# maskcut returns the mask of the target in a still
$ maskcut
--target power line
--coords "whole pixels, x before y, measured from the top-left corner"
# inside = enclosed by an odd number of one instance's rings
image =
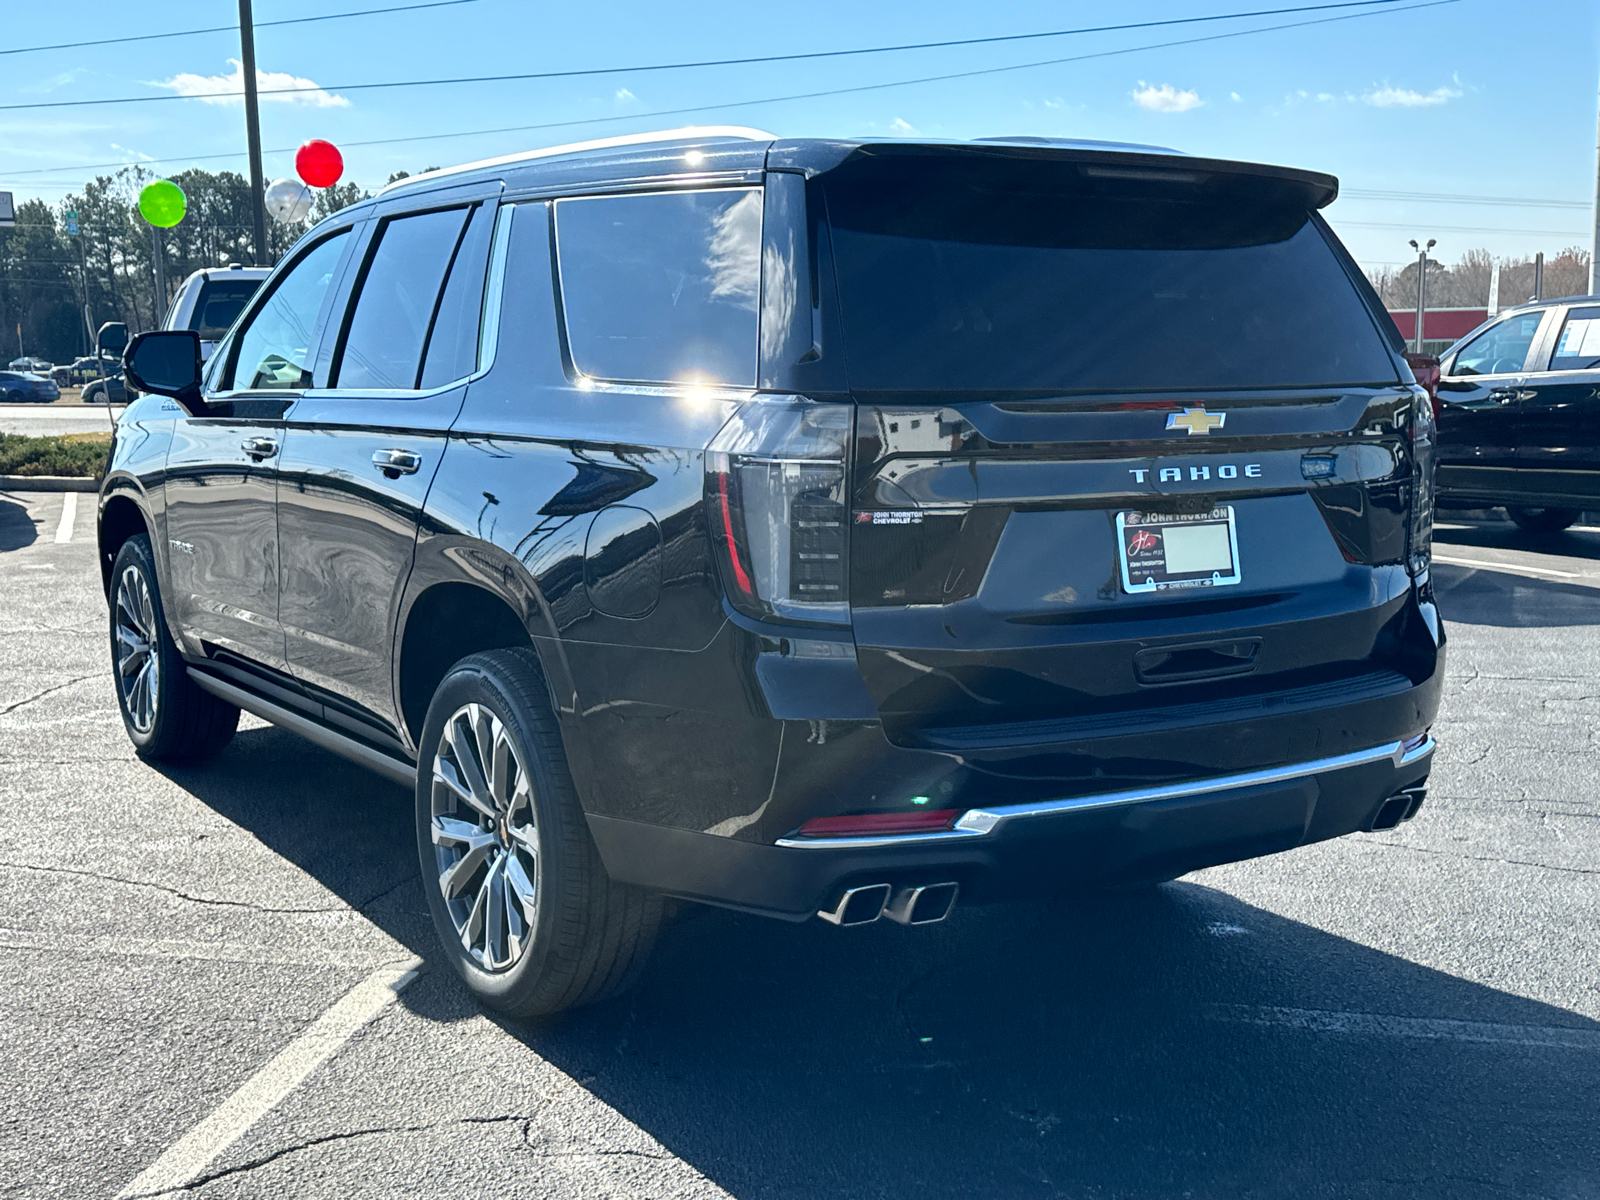
[[[513,126],[369,140],[341,143],[349,149],[512,133],[526,133],[581,126],[643,120],[858,93],[1004,73],[1047,66],[1063,65],[1160,49],[1181,47],[1254,35],[1455,4],[1462,0],[1430,0],[1401,7],[1281,24],[1047,60],[866,85],[638,113]],[[62,171],[243,158],[236,152],[145,160],[140,163],[117,162],[15,171],[12,176]],[[264,151],[268,154],[293,154],[295,146]]]
[[[1338,0],[1338,2],[1050,31],[1043,32],[839,50],[575,70],[279,88],[258,90],[260,96],[422,87],[499,82],[517,82],[599,76],[639,72],[684,70],[720,66],[763,64],[941,48],[947,48],[1175,26],[1327,10],[1395,5],[1402,0]],[[226,98],[241,96],[242,91],[196,95],[161,95],[0,105],[2,111]]]
[[[1434,231],[1531,235],[1583,239],[1588,234],[1563,231],[1520,229],[1508,229],[1489,227],[1470,227],[1438,224],[1430,222],[1377,222],[1345,221],[1330,217],[1330,223],[1339,228],[1391,229],[1415,231],[1424,224],[1427,230]]]
[[[1460,194],[1351,189],[1341,191],[1341,198],[1495,205],[1526,207],[1541,207],[1589,210],[1592,206],[1590,201],[1538,199]]]
[[[237,33],[240,25],[236,24],[161,33],[133,35],[102,39],[26,47],[0,48],[0,56],[45,51],[81,48],[208,34],[222,32]],[[435,8],[480,2],[480,0],[428,0],[428,2],[280,20],[253,22],[256,29]]]

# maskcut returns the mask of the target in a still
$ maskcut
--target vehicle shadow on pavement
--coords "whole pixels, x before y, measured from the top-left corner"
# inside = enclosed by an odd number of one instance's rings
[[[934,927],[790,925],[691,905],[668,928],[635,993],[535,1024],[498,1021],[503,1029],[737,1198],[984,1196],[1321,1197],[1591,1195],[1600,1176],[1600,1023],[1410,962],[1249,905],[1210,887],[1185,883],[1046,904],[962,908]],[[399,1001],[422,1018],[448,1025],[479,1013],[438,954],[418,882],[409,794],[278,730],[255,729],[202,769],[167,769],[171,778],[337,894],[431,965]],[[551,1133],[578,1154],[639,1153],[565,1126]]]
[[[1442,514],[1434,529],[1434,541],[1442,546],[1492,548],[1518,550],[1577,559],[1600,560],[1600,534],[1586,529],[1572,529],[1551,533],[1525,531],[1509,520],[1482,519],[1458,523],[1447,514]]]
[[[1431,571],[1440,611],[1448,623],[1516,628],[1531,628],[1600,625],[1600,587],[1564,583],[1486,567],[1466,567],[1434,561]]]
[[[722,912],[674,930],[636,996],[538,1028],[507,1029],[740,1200],[806,1196],[1336,1196],[1560,1194],[1600,1179],[1600,1134],[1586,1117],[1599,1098],[1600,1024],[1442,974],[1252,907],[1216,890],[1180,882],[1149,893],[959,911],[941,928],[781,926]],[[1437,1019],[1580,1029],[1586,1050],[1457,1041]],[[1410,1036],[1379,1036],[1369,1013],[1415,1017]]]
[[[37,540],[39,530],[24,505],[0,495],[0,552],[7,552],[27,547]]]

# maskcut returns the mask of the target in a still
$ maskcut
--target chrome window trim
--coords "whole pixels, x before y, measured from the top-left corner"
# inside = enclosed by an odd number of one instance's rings
[[[742,170],[712,171],[671,175],[651,174],[629,179],[598,180],[592,183],[578,184],[569,182],[527,185],[508,190],[504,197],[505,203],[601,198],[614,195],[636,195],[641,193],[719,190],[729,188],[765,186],[765,171]]]
[[[514,213],[517,205],[502,202],[497,208],[492,236],[488,270],[480,319],[477,369],[464,381],[458,381],[454,386],[480,378],[492,368],[497,352],[508,250]]]
[[[775,843],[782,848],[848,849],[916,845],[965,840],[988,836],[1013,819],[1128,806],[1273,784],[1388,760],[1399,770],[1432,755],[1437,744],[1430,734],[1419,740],[1394,741],[1371,749],[1291,765],[1198,780],[1187,783],[1135,789],[1077,797],[967,810],[951,830],[895,835],[821,838],[782,838]]]

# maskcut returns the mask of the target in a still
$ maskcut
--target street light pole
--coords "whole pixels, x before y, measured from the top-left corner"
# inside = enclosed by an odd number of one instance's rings
[[[1429,239],[1425,247],[1420,247],[1417,241],[1413,239],[1409,244],[1419,252],[1415,330],[1413,342],[1414,353],[1423,354],[1424,321],[1426,308],[1426,270],[1427,254],[1436,244],[1436,239]]]
[[[266,216],[264,202],[264,180],[259,125],[259,111],[251,0],[239,0],[242,66],[250,175],[255,266],[267,266]]]

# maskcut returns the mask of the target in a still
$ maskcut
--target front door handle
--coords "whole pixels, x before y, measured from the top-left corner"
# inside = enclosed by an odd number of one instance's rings
[[[375,452],[372,456],[371,463],[387,477],[393,479],[405,474],[415,474],[420,468],[423,459],[417,453],[401,449],[385,449]]]
[[[241,444],[241,448],[245,454],[258,462],[276,455],[279,448],[278,441],[263,437],[252,437],[244,440]]]

